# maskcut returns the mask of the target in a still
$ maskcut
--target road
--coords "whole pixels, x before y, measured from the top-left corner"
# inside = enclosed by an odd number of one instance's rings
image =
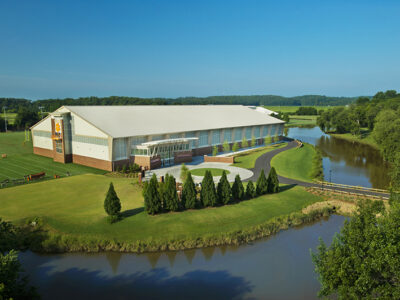
[[[271,167],[270,163],[272,158],[276,155],[284,151],[294,148],[298,146],[297,142],[291,139],[285,139],[289,144],[285,147],[268,152],[262,155],[256,160],[255,167],[250,170],[255,174],[246,180],[245,181],[251,180],[254,182],[256,182],[263,168],[267,177]],[[387,193],[383,193],[372,191],[365,191],[354,188],[338,187],[333,187],[325,186],[322,188],[329,190],[342,191],[361,194],[382,197],[387,197],[390,195]],[[280,183],[293,185],[297,185],[307,187],[314,187],[321,188],[321,184],[306,182],[298,180],[288,178],[281,176],[278,173],[278,178]]]

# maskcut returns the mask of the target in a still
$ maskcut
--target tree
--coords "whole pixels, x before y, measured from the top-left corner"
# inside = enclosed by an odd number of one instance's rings
[[[213,156],[217,156],[218,152],[218,150],[217,146],[214,146],[213,149],[212,154]]]
[[[256,143],[256,140],[254,136],[252,136],[251,143],[251,147],[255,147]]]
[[[178,211],[179,209],[179,204],[178,197],[176,189],[176,181],[174,177],[175,176],[170,175],[166,177],[165,184],[165,193],[166,209],[172,211]],[[189,177],[190,176],[190,172],[188,172]]]
[[[189,170],[183,162],[181,166],[180,178],[182,183],[185,182],[187,175],[189,171]]]
[[[268,189],[267,180],[265,176],[264,170],[262,169],[260,174],[257,180],[256,187],[256,191],[257,195],[262,195],[267,193]]]
[[[200,195],[201,201],[204,207],[217,205],[217,196],[215,188],[215,186],[211,172],[211,171],[207,170],[201,184],[201,191]]]
[[[227,179],[227,176],[225,170],[224,170],[221,177],[217,187],[217,190],[218,202],[225,205],[229,203],[230,202],[232,198],[232,194],[230,185]]]
[[[272,142],[272,138],[270,136],[266,136],[268,137],[265,137],[264,142],[265,146],[271,144]]]
[[[246,188],[246,197],[249,199],[256,197],[257,194],[255,189],[254,186],[253,182],[250,179],[249,181]]]
[[[400,136],[400,119],[397,112],[391,109],[389,110],[384,110],[379,113],[376,118],[374,129],[372,134],[374,139],[380,147],[381,152],[384,159],[390,162],[394,161],[395,154],[400,152],[400,142],[399,144]]]
[[[120,200],[117,195],[114,188],[113,184],[111,181],[104,203],[104,208],[106,212],[109,216],[118,216],[121,210],[121,205]]]
[[[183,186],[182,195],[182,202],[183,206],[187,209],[194,209],[196,206],[196,201],[197,203],[196,196],[196,188],[194,183],[190,172],[189,171],[185,182]]]
[[[40,120],[39,117],[38,113],[32,110],[28,109],[22,106],[19,110],[14,122],[17,128],[21,130],[23,130],[28,128],[36,123]]]
[[[267,192],[270,193],[275,193],[279,192],[279,182],[278,177],[276,171],[274,167],[271,167],[267,180]]]
[[[244,188],[239,174],[238,173],[235,177],[235,180],[232,186],[232,198],[236,201],[242,201],[244,197]]]
[[[399,279],[400,275],[400,204],[393,204],[386,211],[382,201],[365,201],[359,202],[357,210],[350,219],[346,220],[339,234],[335,235],[329,248],[321,239],[316,252],[311,254],[321,285],[319,295],[327,297],[331,295],[340,299],[399,299],[400,295]]]
[[[241,148],[247,148],[248,146],[248,142],[246,138],[244,136],[241,142]]]
[[[237,152],[239,150],[239,146],[237,142],[235,142],[232,147],[232,151],[235,152]]]
[[[161,201],[158,189],[158,185],[157,178],[155,174],[153,174],[152,178],[151,178],[149,183],[147,184],[143,190],[144,194],[144,199],[145,209],[147,213],[153,215],[159,213],[161,210]]]
[[[230,146],[228,142],[228,141],[225,140],[223,144],[223,152],[229,152],[230,150]]]
[[[164,211],[168,211],[170,210],[168,206],[168,198],[167,183],[169,176],[169,174],[167,173],[164,178],[164,182],[162,182],[158,183],[158,190],[160,197],[161,206]]]

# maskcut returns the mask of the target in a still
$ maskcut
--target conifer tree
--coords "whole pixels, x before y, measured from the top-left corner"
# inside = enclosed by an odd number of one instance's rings
[[[182,183],[185,182],[187,174],[189,171],[189,170],[183,162],[181,166],[180,178]]]
[[[229,152],[230,150],[230,146],[228,142],[228,141],[225,140],[223,144],[223,152]]]
[[[169,175],[166,180],[165,183],[165,190],[166,206],[167,210],[174,211],[178,211],[179,209],[179,204],[178,197],[176,189],[176,181],[174,177],[175,176]]]
[[[239,150],[239,146],[237,142],[235,142],[232,147],[232,151],[235,152],[237,152]]]
[[[116,216],[120,213],[121,209],[121,205],[120,200],[117,195],[114,188],[113,184],[111,181],[104,203],[104,208],[107,214],[111,216]]]
[[[167,183],[169,176],[169,174],[166,174],[164,178],[164,182],[162,182],[158,183],[158,191],[159,193],[162,210],[167,211],[169,211],[167,201],[168,197],[166,181]]]
[[[235,180],[232,186],[232,194],[233,200],[238,201],[240,201],[244,199],[244,188],[239,174],[237,174],[235,178]]]
[[[241,148],[247,148],[248,146],[248,142],[246,138],[244,136],[241,142]]]
[[[279,192],[279,182],[278,177],[276,171],[274,167],[272,167],[269,173],[267,180],[267,192],[270,193],[275,193]]]
[[[153,215],[159,213],[161,210],[161,201],[158,189],[158,185],[157,178],[155,174],[153,174],[152,179],[151,177],[150,181],[145,190],[144,195],[145,210],[146,210],[148,214],[152,214]]]
[[[255,190],[253,182],[250,180],[247,185],[246,192],[246,197],[249,199],[256,197],[256,190]]]
[[[217,196],[215,188],[215,186],[211,172],[211,171],[207,170],[204,177],[202,181],[201,190],[200,197],[201,195],[201,201],[204,207],[217,205]]]
[[[218,201],[219,203],[224,205],[228,204],[231,200],[232,199],[231,192],[231,188],[229,183],[227,179],[227,176],[225,170],[224,170],[221,177],[217,187],[217,191]]]
[[[192,209],[196,207],[196,189],[190,171],[187,175],[187,176],[186,180],[183,186],[182,195],[182,202],[183,206],[187,209]]]
[[[257,195],[261,195],[266,194],[268,190],[267,181],[265,175],[264,170],[262,169],[256,184],[256,191]]]

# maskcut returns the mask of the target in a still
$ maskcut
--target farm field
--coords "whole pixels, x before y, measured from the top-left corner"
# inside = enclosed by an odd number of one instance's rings
[[[312,126],[312,125],[316,126],[316,121],[318,116],[312,116],[302,115],[304,116],[291,115],[289,121],[290,122],[285,125],[290,127],[303,126]]]
[[[26,175],[42,172],[46,173],[45,179],[50,179],[57,175],[64,177],[68,172],[71,176],[76,175],[89,173],[104,174],[105,171],[75,164],[64,164],[55,162],[50,158],[40,156],[33,154],[31,137],[29,141],[24,142],[25,138],[25,132],[9,132],[7,133],[0,133],[0,154],[6,154],[7,158],[0,158],[0,182],[7,179],[22,179]]]

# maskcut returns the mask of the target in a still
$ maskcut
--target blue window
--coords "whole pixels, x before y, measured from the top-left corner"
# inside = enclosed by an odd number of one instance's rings
[[[233,129],[235,130],[235,141],[238,142],[242,140],[242,135],[243,129],[241,128],[237,128]]]
[[[217,145],[221,144],[220,137],[220,130],[213,130],[212,135],[212,145]]]
[[[224,129],[224,142],[226,141],[230,143],[231,141],[232,143],[232,130],[230,129]]]
[[[254,136],[257,140],[258,139],[261,137],[260,134],[260,126],[256,126],[258,127],[254,127]]]
[[[207,145],[209,145],[208,140],[208,131],[202,131],[200,132],[199,141],[199,147],[209,146]]]
[[[247,140],[250,140],[252,137],[252,127],[246,127],[246,133],[245,135]]]

